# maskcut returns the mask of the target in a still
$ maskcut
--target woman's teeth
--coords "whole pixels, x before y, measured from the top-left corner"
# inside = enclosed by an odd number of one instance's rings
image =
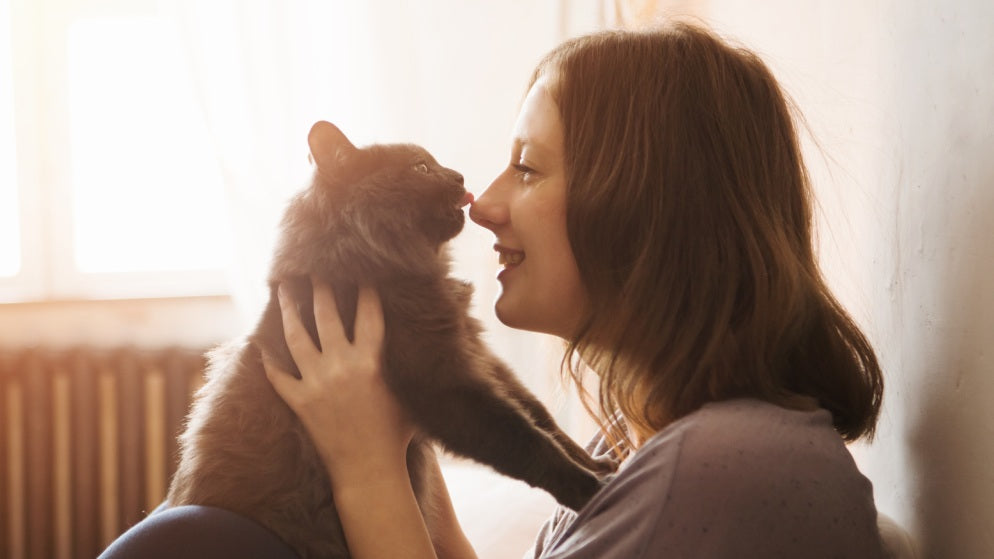
[[[524,253],[507,253],[501,252],[499,256],[499,264],[504,265],[516,265],[524,260]]]

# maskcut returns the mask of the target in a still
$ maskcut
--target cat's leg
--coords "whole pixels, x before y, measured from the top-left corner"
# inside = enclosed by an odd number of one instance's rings
[[[391,337],[386,366],[386,380],[418,425],[430,436],[455,453],[489,465],[499,472],[546,490],[564,505],[579,510],[600,487],[600,482],[593,472],[577,463],[549,433],[535,425],[529,413],[493,379],[490,371],[482,370],[488,363],[466,351],[446,335],[408,336],[400,334]]]
[[[481,324],[466,311],[470,305],[473,287],[459,280],[450,279],[448,285],[451,292],[456,294],[463,310],[462,328],[469,334],[467,338],[471,353],[484,363],[481,369],[491,371],[491,376],[511,398],[515,399],[536,425],[553,437],[572,458],[585,467],[601,475],[605,475],[614,472],[618,464],[612,459],[595,459],[559,427],[543,403],[539,400],[520,382],[518,378],[502,360],[498,358],[482,340],[481,335],[483,331]]]
[[[521,383],[513,372],[500,360],[486,349],[481,347],[483,354],[482,358],[492,370],[493,378],[501,384],[506,393],[516,400],[521,407],[529,416],[536,426],[548,433],[552,438],[558,442],[565,452],[577,462],[586,468],[600,475],[605,475],[616,471],[617,463],[609,459],[595,459],[571,437],[562,430],[544,404]]]

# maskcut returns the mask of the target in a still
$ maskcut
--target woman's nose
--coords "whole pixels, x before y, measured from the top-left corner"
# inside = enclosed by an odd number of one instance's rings
[[[508,213],[506,203],[500,195],[500,189],[498,185],[498,181],[495,181],[471,203],[469,215],[474,222],[483,227],[493,230],[497,227],[504,224],[508,221]]]

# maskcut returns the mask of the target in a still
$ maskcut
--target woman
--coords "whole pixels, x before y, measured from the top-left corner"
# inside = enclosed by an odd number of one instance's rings
[[[494,233],[502,269],[495,313],[508,326],[561,336],[567,343],[566,364],[577,354],[598,377],[601,432],[591,451],[614,455],[621,463],[617,474],[578,515],[561,509],[544,527],[535,546],[535,557],[882,557],[870,484],[857,470],[843,443],[873,434],[882,394],[882,377],[871,346],[824,285],[812,249],[810,191],[788,105],[771,73],[753,53],[730,47],[706,31],[682,23],[649,33],[607,32],[568,41],[551,52],[537,67],[515,127],[509,165],[471,206],[470,218]],[[314,295],[323,340],[336,348],[322,355],[304,335],[292,305],[284,308],[284,323],[302,381],[268,367],[271,382],[308,428],[326,462],[349,544],[355,557],[474,557],[446,501],[447,523],[431,542],[408,484],[404,455],[413,431],[382,382],[379,359],[384,325],[375,292],[361,291],[355,342],[346,342],[328,288],[319,286]]]

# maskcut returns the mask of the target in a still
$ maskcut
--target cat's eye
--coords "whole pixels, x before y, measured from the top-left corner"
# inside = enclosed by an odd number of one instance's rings
[[[424,174],[428,174],[429,170],[429,169],[426,163],[419,163],[414,166],[414,169],[420,173]]]

